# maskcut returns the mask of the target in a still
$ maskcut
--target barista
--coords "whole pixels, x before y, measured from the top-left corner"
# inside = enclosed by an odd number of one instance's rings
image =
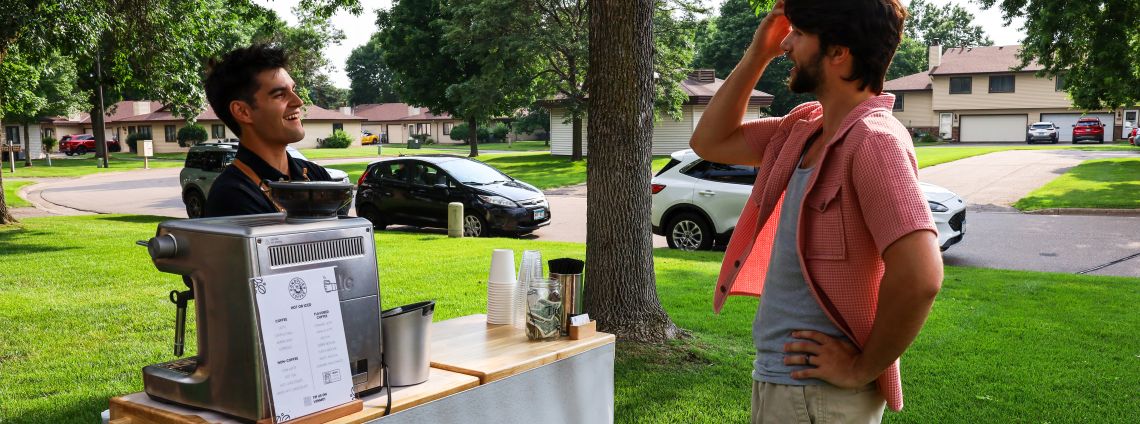
[[[306,160],[289,157],[285,147],[304,138],[305,132],[300,120],[302,101],[294,91],[294,82],[286,70],[290,60],[284,50],[261,44],[255,44],[245,48],[238,48],[222,56],[221,61],[211,60],[211,68],[206,78],[205,89],[208,101],[216,115],[240,140],[235,160],[217,177],[210,190],[205,210],[205,217],[212,217],[272,213],[281,211],[264,190],[261,181],[330,181],[330,176],[324,168]]]

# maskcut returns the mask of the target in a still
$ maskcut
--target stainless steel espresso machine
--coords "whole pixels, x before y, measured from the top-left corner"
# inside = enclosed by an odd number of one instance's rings
[[[289,217],[285,213],[167,221],[159,224],[156,236],[146,243],[154,264],[160,271],[181,275],[189,290],[171,292],[171,301],[178,306],[174,354],[181,357],[186,305],[193,299],[196,314],[197,356],[146,366],[143,370],[145,391],[152,399],[216,411],[239,418],[254,421],[271,417],[266,377],[259,340],[254,301],[250,285],[250,278],[317,268],[334,267],[348,350],[353,389],[359,396],[380,390],[383,379],[382,367],[381,300],[378,288],[377,264],[371,222],[361,218],[336,218],[336,206],[317,214],[306,208],[291,209],[292,203],[274,196],[280,205],[291,211]]]

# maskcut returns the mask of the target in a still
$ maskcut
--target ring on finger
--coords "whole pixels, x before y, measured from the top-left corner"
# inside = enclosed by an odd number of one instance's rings
[[[803,365],[811,365],[810,362],[810,357],[813,355],[807,354],[804,355],[804,360],[805,364]]]

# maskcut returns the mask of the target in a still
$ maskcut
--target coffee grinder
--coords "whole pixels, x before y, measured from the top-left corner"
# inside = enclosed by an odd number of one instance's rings
[[[164,272],[180,275],[189,290],[171,292],[170,299],[177,306],[174,354],[182,356],[186,305],[194,300],[197,336],[197,356],[146,366],[143,370],[145,392],[154,400],[211,410],[254,422],[272,416],[254,303],[250,285],[251,278],[334,266],[337,285],[349,357],[353,389],[359,397],[382,389],[381,299],[378,288],[377,262],[371,222],[361,218],[338,218],[335,212],[351,199],[352,184],[324,182],[320,183],[271,183],[273,198],[287,213],[167,221],[159,224],[156,236],[145,243],[155,266]]]

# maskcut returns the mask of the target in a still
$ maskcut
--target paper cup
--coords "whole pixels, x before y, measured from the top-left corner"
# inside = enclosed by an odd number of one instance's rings
[[[514,263],[514,259],[513,250],[507,249],[496,249],[493,251],[488,282],[505,283],[516,281]]]

